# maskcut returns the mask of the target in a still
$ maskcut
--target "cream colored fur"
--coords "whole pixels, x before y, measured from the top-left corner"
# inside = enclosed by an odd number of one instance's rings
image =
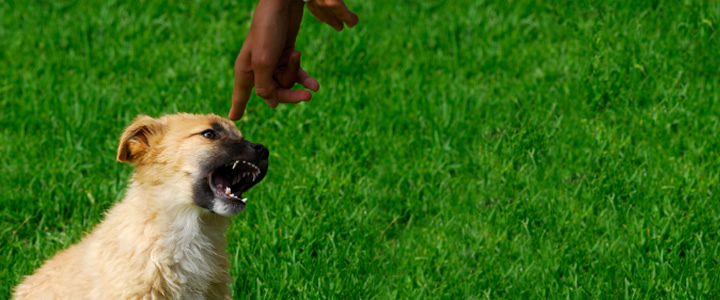
[[[120,146],[118,160],[126,159],[136,164],[136,172],[124,199],[108,211],[105,220],[77,244],[57,254],[15,289],[14,298],[19,299],[215,299],[231,298],[228,284],[231,280],[228,271],[229,266],[224,234],[229,224],[229,219],[201,208],[193,203],[191,186],[198,174],[198,161],[202,161],[202,152],[213,147],[201,139],[187,140],[184,136],[207,127],[210,122],[221,122],[230,130],[238,131],[232,123],[216,116],[199,116],[182,114],[159,119],[139,118],[134,124],[143,123],[139,131],[131,126],[126,131]],[[171,147],[174,151],[162,151]]]

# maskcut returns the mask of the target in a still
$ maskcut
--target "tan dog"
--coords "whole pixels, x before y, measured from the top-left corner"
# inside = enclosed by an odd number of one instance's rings
[[[117,160],[135,164],[135,172],[124,199],[108,211],[105,220],[77,244],[59,253],[16,287],[14,297],[20,299],[207,299],[231,298],[228,283],[232,280],[228,272],[229,265],[224,234],[229,224],[228,218],[244,210],[247,199],[241,198],[243,193],[261,180],[266,173],[268,164],[268,151],[264,146],[246,141],[232,122],[214,115],[176,114],[155,119],[145,116],[138,117],[121,136]]]

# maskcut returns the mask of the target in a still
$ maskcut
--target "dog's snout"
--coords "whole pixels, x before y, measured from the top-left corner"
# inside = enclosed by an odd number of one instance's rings
[[[257,155],[260,160],[264,160],[268,158],[269,154],[269,152],[267,148],[264,145],[256,143],[252,143],[251,146],[252,149],[255,150]]]

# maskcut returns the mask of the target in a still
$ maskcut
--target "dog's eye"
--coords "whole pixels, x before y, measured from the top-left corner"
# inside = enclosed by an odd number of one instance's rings
[[[218,136],[214,130],[209,129],[204,131],[200,134],[204,137],[210,139],[216,139]]]

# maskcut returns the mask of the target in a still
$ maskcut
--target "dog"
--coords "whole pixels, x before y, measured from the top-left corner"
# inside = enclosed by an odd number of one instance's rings
[[[265,146],[247,141],[233,123],[216,115],[195,115],[182,113],[155,118],[140,115],[125,130],[121,137],[116,160],[136,165],[124,198],[108,211],[104,220],[78,243],[58,253],[15,288],[14,295],[15,299],[228,299],[232,296],[228,285],[232,279],[228,272],[229,266],[225,234],[230,218],[245,210],[247,198],[243,198],[243,193],[261,181],[267,172],[269,151]]]

